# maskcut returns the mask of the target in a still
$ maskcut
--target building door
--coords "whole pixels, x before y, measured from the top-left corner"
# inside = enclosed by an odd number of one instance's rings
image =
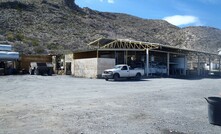
[[[71,75],[72,74],[71,71],[71,62],[66,62],[66,75]]]

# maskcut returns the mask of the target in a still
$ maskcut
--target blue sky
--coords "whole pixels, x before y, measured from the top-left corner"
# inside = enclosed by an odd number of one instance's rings
[[[107,12],[111,12],[124,13],[140,17],[146,19],[161,19],[166,20],[171,23],[175,25],[180,27],[193,26],[208,26],[217,28],[221,29],[221,0],[75,0],[76,4],[80,6],[81,7],[88,7],[95,10]]]

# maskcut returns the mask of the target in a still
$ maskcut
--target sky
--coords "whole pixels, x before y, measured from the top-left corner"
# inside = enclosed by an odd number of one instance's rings
[[[170,23],[179,27],[196,26],[206,26],[213,27],[221,29],[221,0],[75,0],[75,3],[81,7],[88,7],[94,10],[105,12],[125,13],[128,14],[142,18],[147,19],[160,19],[168,21]]]

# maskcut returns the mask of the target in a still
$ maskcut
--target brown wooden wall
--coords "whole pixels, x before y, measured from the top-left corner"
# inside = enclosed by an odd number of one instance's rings
[[[74,53],[74,59],[79,59],[92,58],[97,58],[97,51],[91,51],[87,52],[82,52]]]
[[[20,62],[21,69],[25,69],[27,72],[29,70],[30,62],[52,62],[52,56],[48,55],[22,55],[21,58],[21,64]]]

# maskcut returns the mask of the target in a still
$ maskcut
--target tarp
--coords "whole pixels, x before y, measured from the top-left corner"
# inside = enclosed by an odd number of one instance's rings
[[[4,51],[0,51],[0,60],[5,60],[3,61],[10,60],[18,60],[19,58],[19,53],[17,52],[10,52]]]
[[[0,44],[0,51],[12,51],[12,47],[13,46],[9,45]]]

